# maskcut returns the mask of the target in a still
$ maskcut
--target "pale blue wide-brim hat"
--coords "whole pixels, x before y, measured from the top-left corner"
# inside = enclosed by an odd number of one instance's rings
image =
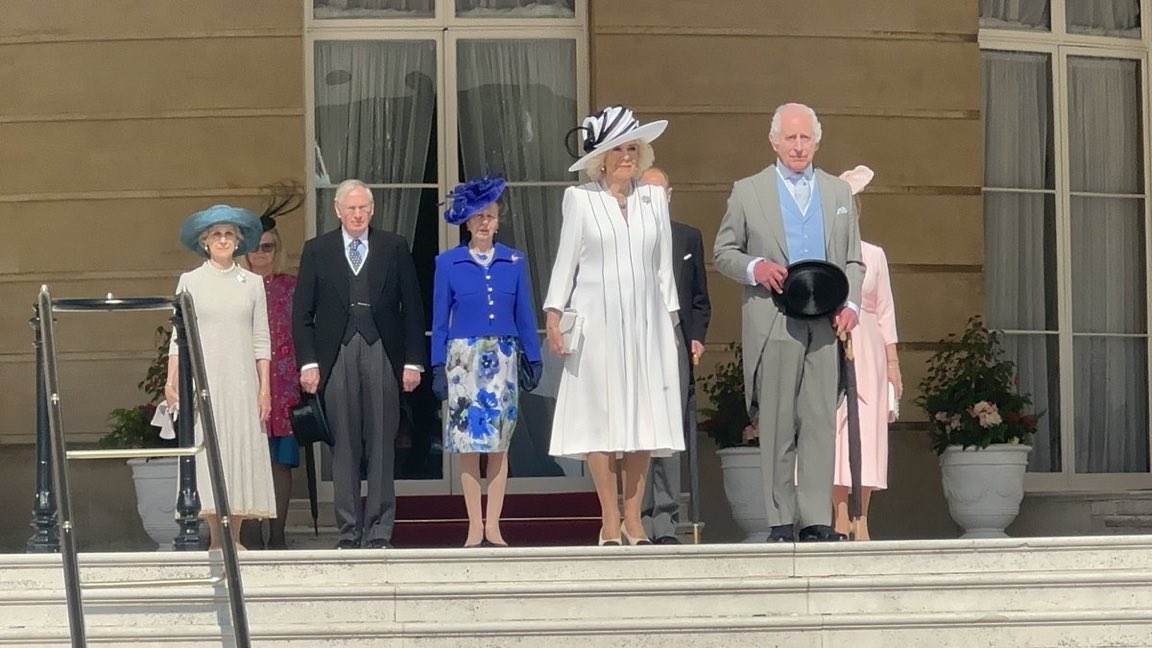
[[[208,253],[202,246],[199,239],[205,230],[219,224],[230,224],[236,226],[242,234],[244,240],[238,244],[234,256],[245,255],[258,245],[264,230],[259,218],[254,212],[246,209],[225,205],[215,205],[207,209],[194,213],[185,220],[180,231],[180,240],[183,245],[200,256],[207,257]]]

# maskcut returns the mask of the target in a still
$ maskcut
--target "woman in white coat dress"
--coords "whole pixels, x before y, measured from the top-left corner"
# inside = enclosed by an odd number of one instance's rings
[[[664,190],[638,183],[638,179],[655,159],[650,144],[666,127],[665,120],[639,125],[628,108],[613,106],[585,119],[577,133],[582,133],[583,156],[569,170],[584,170],[592,182],[565,190],[559,248],[545,301],[548,341],[554,352],[566,357],[553,421],[550,455],[586,459],[602,509],[601,545],[648,544],[641,522],[643,492],[651,455],[664,456],[684,449],[676,333],[679,305],[672,271],[669,214]],[[582,334],[567,354],[559,322],[566,308],[582,319]],[[624,499],[623,522],[617,502],[618,478],[622,480]]]

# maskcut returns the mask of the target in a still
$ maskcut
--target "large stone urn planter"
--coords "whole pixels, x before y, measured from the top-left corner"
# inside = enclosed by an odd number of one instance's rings
[[[1002,538],[1007,536],[1004,530],[1017,516],[1024,492],[1024,478],[1030,446],[1017,444],[994,444],[982,449],[963,449],[959,446],[949,446],[940,457],[944,493],[952,519],[965,530],[961,538]]]
[[[724,490],[730,506],[733,519],[746,536],[743,542],[765,542],[770,531],[767,515],[761,467],[761,456],[760,449],[756,447],[732,447],[717,451],[723,472]]]
[[[175,519],[175,504],[178,488],[178,458],[172,457],[163,458],[131,459],[127,462],[132,468],[137,500],[137,508],[145,531],[158,545],[160,551],[172,550],[174,539],[180,529]]]

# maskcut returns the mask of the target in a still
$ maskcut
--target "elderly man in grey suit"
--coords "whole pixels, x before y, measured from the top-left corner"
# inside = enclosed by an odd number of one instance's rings
[[[813,166],[812,160],[820,144],[821,128],[815,112],[805,105],[791,103],[780,106],[773,115],[769,138],[778,160],[756,175],[735,182],[714,246],[714,264],[721,273],[744,285],[742,317],[746,399],[757,406],[767,516],[772,527],[769,542],[844,540],[831,526],[839,365],[837,337],[855,328],[864,272],[857,215],[848,183]],[[849,300],[831,317],[811,320],[788,317],[771,295],[782,292],[790,264],[809,259],[824,260],[843,269],[849,281]]]

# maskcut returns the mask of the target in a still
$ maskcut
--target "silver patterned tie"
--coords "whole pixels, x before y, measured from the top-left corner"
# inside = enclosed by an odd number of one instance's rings
[[[806,211],[809,203],[811,189],[810,182],[805,176],[801,175],[795,182],[795,201],[802,211]]]
[[[363,257],[360,250],[363,242],[359,239],[353,239],[349,244],[349,258],[354,273],[358,273],[359,270],[363,262]]]

